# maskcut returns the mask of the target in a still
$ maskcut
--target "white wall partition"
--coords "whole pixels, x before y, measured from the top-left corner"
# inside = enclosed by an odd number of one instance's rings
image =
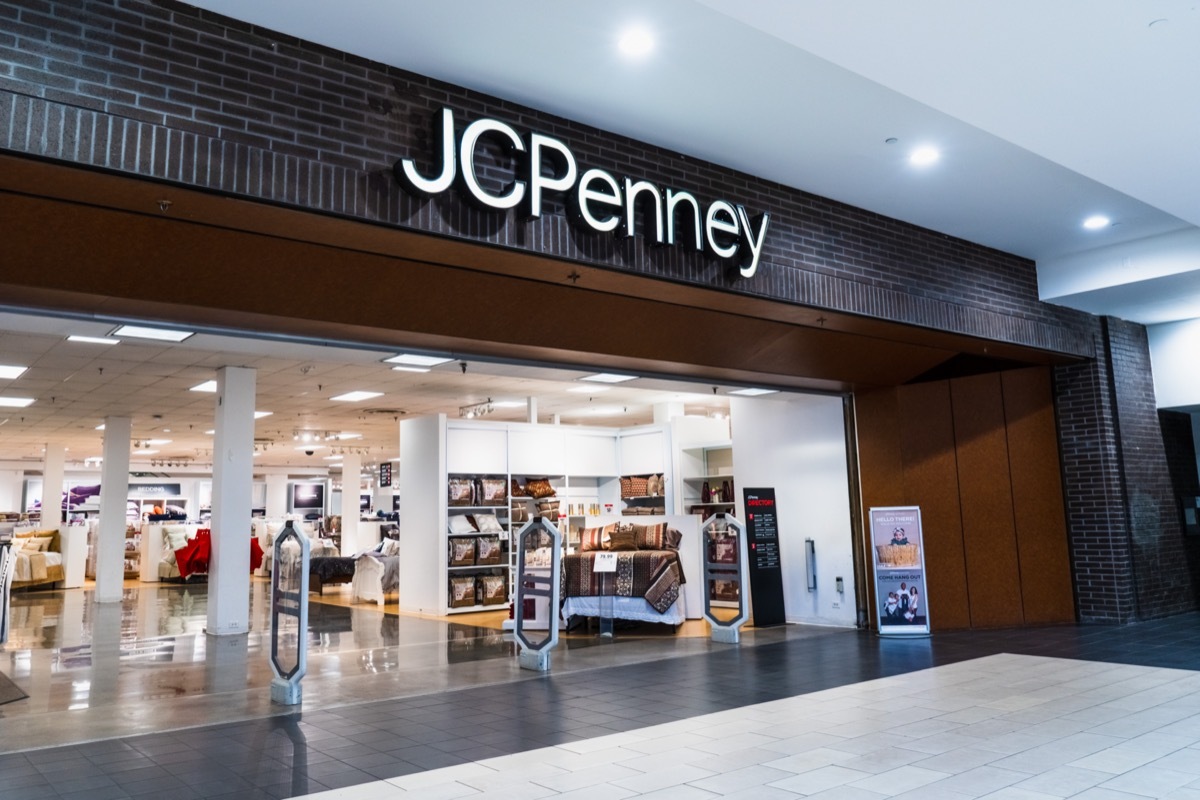
[[[746,520],[741,491],[746,488],[775,488],[787,621],[854,627],[856,619],[849,484],[842,398],[813,395],[794,395],[785,400],[731,397],[734,473],[737,477],[738,519]],[[806,583],[805,538],[813,538],[816,547],[817,591],[809,592]],[[836,592],[835,579],[842,577],[844,592]]]

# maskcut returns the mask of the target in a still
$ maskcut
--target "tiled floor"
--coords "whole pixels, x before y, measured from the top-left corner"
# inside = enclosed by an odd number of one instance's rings
[[[203,624],[202,591],[193,589],[184,614],[180,590],[131,591],[117,625],[82,600],[92,627],[75,646],[68,600],[39,602],[42,634],[32,634],[30,606],[20,647],[1,650],[0,668],[32,696],[0,708],[0,798],[263,798],[322,793],[322,797],[795,797],[1200,798],[1200,614],[1118,628],[1080,627],[936,635],[928,639],[884,640],[869,633],[794,626],[746,633],[742,646],[716,645],[703,638],[628,631],[604,646],[585,633],[568,639],[547,676],[515,670],[509,644],[492,627],[385,615],[373,607],[322,607],[301,711],[293,713],[264,701],[264,651],[256,634],[225,655],[190,628]]]

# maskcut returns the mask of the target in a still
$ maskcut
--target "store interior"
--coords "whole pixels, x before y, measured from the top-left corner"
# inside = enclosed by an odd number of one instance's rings
[[[310,593],[310,645],[316,657],[315,681],[391,672],[391,678],[436,666],[445,673],[436,683],[486,681],[513,660],[507,520],[503,564],[466,571],[502,577],[505,602],[461,609],[440,602],[456,569],[446,559],[447,488],[455,463],[416,461],[403,448],[405,426],[440,425],[444,442],[466,441],[476,454],[475,437],[512,437],[513,468],[469,470],[520,485],[544,462],[561,495],[563,532],[573,513],[583,528],[620,517],[623,507],[642,508],[697,538],[701,519],[715,510],[737,513],[742,468],[751,484],[778,486],[794,543],[783,558],[804,560],[802,530],[824,526],[824,598],[807,588],[799,566],[787,591],[789,620],[853,628],[855,613],[844,410],[841,396],[778,391],[773,387],[693,383],[663,376],[616,374],[579,366],[509,363],[450,352],[402,351],[254,336],[243,332],[193,331],[179,342],[157,340],[121,330],[122,321],[0,313],[0,365],[14,368],[0,385],[0,402],[34,401],[0,413],[0,509],[43,529],[53,525],[37,518],[47,446],[64,448],[67,489],[100,483],[105,418],[132,418],[126,565],[122,602],[94,603],[95,546],[90,537],[84,578],[23,587],[13,591],[4,671],[32,689],[27,699],[4,706],[3,715],[32,715],[49,744],[61,738],[54,714],[92,708],[98,726],[106,724],[103,709],[172,693],[197,700],[237,689],[234,715],[258,713],[253,689],[269,682],[264,645],[269,567],[252,573],[250,636],[206,637],[207,586],[203,575],[181,576],[158,571],[170,545],[164,531],[171,522],[203,529],[212,495],[215,404],[211,383],[224,365],[255,370],[254,504],[262,503],[268,484],[287,483],[287,511],[314,539],[347,557],[397,539],[401,578],[398,588],[364,600],[352,583],[333,583]],[[689,605],[671,625],[617,618],[614,636],[602,635],[595,619],[579,618],[561,632],[565,651],[616,643],[633,659],[709,646],[697,562],[685,564],[682,578]],[[570,449],[580,438],[612,448],[611,465],[572,475],[535,447],[535,466],[517,470],[515,448],[520,436]],[[98,496],[71,499],[62,531],[95,529]],[[356,463],[358,539],[336,536],[350,508],[342,462]],[[620,464],[621,442],[652,440],[650,462]],[[637,498],[626,498],[620,476],[628,471],[659,478]],[[319,486],[320,507],[299,508],[299,496]],[[406,507],[430,511],[430,523],[414,528]],[[246,520],[253,539],[278,519]],[[437,600],[405,605],[406,586],[411,598],[428,591]],[[427,481],[428,491],[413,489],[407,475]],[[337,400],[348,392],[372,393],[363,400]],[[758,633],[763,642],[791,634]],[[845,582],[834,596],[834,573]]]

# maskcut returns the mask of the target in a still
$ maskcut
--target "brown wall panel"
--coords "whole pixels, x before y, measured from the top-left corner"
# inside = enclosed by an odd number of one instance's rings
[[[927,581],[925,606],[933,629],[958,629],[970,627],[972,620],[962,542],[961,514],[949,383],[933,382],[902,387],[898,391],[899,425],[907,502],[921,506]]]
[[[891,388],[857,393],[854,401],[862,507],[862,531],[864,538],[859,544],[866,554],[865,564],[873,564],[873,545],[870,540],[869,507],[912,504],[905,491],[898,422],[899,418],[897,389]],[[876,601],[874,581],[867,580],[865,588],[872,625],[878,622],[878,605]]]
[[[994,373],[950,381],[962,512],[962,523],[972,627],[1019,626],[1024,621],[1021,606],[1021,575],[1018,565],[1009,459],[1000,376]]]
[[[1049,369],[1034,368],[1001,373],[1011,471],[1015,523],[1022,588],[1022,603],[1026,624],[1074,622],[1075,613],[1050,374]]]

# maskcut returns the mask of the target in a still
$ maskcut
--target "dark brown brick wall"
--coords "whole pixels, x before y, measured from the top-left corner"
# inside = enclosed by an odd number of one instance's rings
[[[699,284],[1079,355],[1090,355],[1090,340],[1079,332],[1086,315],[1039,302],[1032,262],[952,238],[493,98],[221,18],[181,4],[140,0],[0,0],[0,148],[101,167],[513,248],[525,249],[658,278]],[[561,207],[535,220],[476,211],[454,197],[420,200],[401,193],[389,171],[397,157],[429,158],[430,118],[443,104],[455,108],[459,118],[487,115],[562,138],[583,166],[595,166],[695,192],[702,203],[722,197],[774,215],[760,272],[750,280],[735,280],[722,262],[683,250],[581,233],[569,226]]]
[[[0,150],[58,160],[503,247],[526,250],[665,280],[691,283],[1076,355],[1105,357],[1056,370],[1055,380],[1066,502],[1081,619],[1120,622],[1182,608],[1183,581],[1170,562],[1179,553],[1154,406],[1143,330],[1038,301],[1034,263],[832,201],[494,98],[232,21],[178,3],[141,0],[0,0]],[[535,220],[476,211],[452,195],[424,201],[401,193],[390,173],[398,157],[428,158],[431,115],[444,104],[455,108],[459,119],[490,116],[559,137],[570,146],[582,167],[595,166],[696,193],[702,203],[719,197],[773,213],[773,224],[758,275],[735,282],[724,265],[703,255],[577,232],[559,208]],[[493,163],[484,176],[499,181],[502,165]]]

